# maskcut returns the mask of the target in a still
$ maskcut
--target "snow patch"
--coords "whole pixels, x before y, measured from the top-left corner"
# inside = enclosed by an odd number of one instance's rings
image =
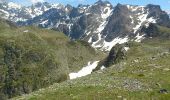
[[[9,2],[8,5],[9,8],[12,9],[10,8],[15,9],[21,9],[22,6],[18,4],[11,2]]]
[[[106,68],[107,67],[103,66],[100,68],[102,70]]]
[[[102,37],[101,32],[103,31],[106,26],[108,22],[107,19],[109,18],[113,11],[113,8],[112,10],[109,4],[108,6],[103,9],[102,12],[101,16],[102,20],[100,25],[99,26],[96,30],[96,31],[93,32],[96,33],[98,37],[98,40],[97,41],[92,43],[92,47],[97,48],[99,48],[103,46],[99,43],[101,42],[105,39],[103,38]]]
[[[10,15],[9,14],[7,11],[0,9],[0,13],[3,13],[4,14],[2,18],[7,19],[8,19]]]
[[[27,33],[29,32],[29,30],[25,30],[22,32]]]
[[[103,20],[99,27],[97,28],[95,32],[97,33],[101,33],[104,29],[108,22],[107,19],[111,14],[113,10],[114,9],[109,8],[111,7],[107,7],[103,9],[101,16]]]
[[[127,8],[130,9],[130,5],[127,5]]]
[[[45,24],[49,21],[47,20],[44,21],[39,24],[45,25],[43,24]]]
[[[156,23],[156,20],[152,17],[148,19],[147,18],[147,23],[144,25],[147,27],[149,27],[149,24],[152,23]]]
[[[131,21],[132,19],[131,24],[134,24],[134,20],[132,16],[130,14],[130,16]]]
[[[88,41],[88,43],[91,43],[92,41],[92,37],[90,37]]]
[[[88,35],[92,32],[91,31],[87,32],[86,30],[85,33],[87,35]]]
[[[81,70],[76,73],[70,73],[69,75],[70,79],[75,79],[79,77],[85,76],[91,74],[94,68],[95,69],[97,66],[99,61],[96,61],[91,64],[89,61],[87,66],[82,68]]]
[[[134,32],[134,34],[140,29],[142,25],[144,25],[148,27],[149,25],[149,23],[156,23],[156,19],[152,18],[154,17],[147,18],[149,13],[148,8],[145,12],[145,8],[142,6],[127,6],[130,11],[133,11],[131,12],[135,14],[134,15],[130,15],[130,17],[132,21],[131,23],[134,24],[134,20],[133,17],[136,17],[137,19],[137,26],[136,24],[133,28]]]
[[[131,48],[128,47],[124,47],[124,50],[127,51]]]
[[[103,46],[101,50],[110,51],[114,45],[115,46],[117,44],[121,44],[125,43],[129,41],[129,38],[128,37],[122,38],[117,37],[117,39],[116,37],[113,41],[109,42],[104,41]]]
[[[100,25],[96,30],[95,32],[97,33],[101,33],[104,29],[108,22],[107,21],[103,21]]]
[[[142,25],[144,21],[145,22],[146,21],[148,14],[140,14],[142,15],[138,16],[138,21],[139,21],[138,25],[137,25],[132,29],[134,29],[134,33],[136,33]]]
[[[17,22],[18,21],[27,21],[29,19],[19,18],[15,18],[13,19]]]
[[[97,41],[92,43],[92,47],[97,48],[98,48],[102,47],[100,43],[99,44],[100,40],[101,42],[102,36],[100,33],[96,35],[98,35],[98,40]]]
[[[53,7],[51,8],[59,8],[60,4],[57,3],[55,4],[50,5]]]
[[[101,15],[102,18],[105,19],[109,17],[112,11],[113,10],[109,7],[108,7],[104,8],[104,9]]]
[[[92,47],[96,48],[100,48],[101,51],[110,51],[114,45],[115,46],[117,44],[122,44],[128,42],[129,40],[128,36],[127,36],[124,38],[122,38],[118,37],[114,39],[110,42],[105,41],[103,37],[103,41],[101,40],[101,36],[102,35],[98,34],[99,40],[95,42],[93,42]],[[100,43],[99,44],[99,42],[100,42]]]
[[[144,38],[145,34],[141,35],[138,33],[136,37],[135,36],[136,40],[134,41],[139,42],[141,42],[145,37]]]

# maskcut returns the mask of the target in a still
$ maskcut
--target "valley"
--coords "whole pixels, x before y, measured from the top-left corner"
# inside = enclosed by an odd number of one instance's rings
[[[90,5],[85,5],[81,4],[76,7],[68,4],[64,5],[58,3],[54,4],[46,2],[37,2],[29,6],[22,5],[12,2],[4,2],[0,3],[0,100],[84,100],[168,100],[170,97],[170,19],[168,11],[163,11],[160,5],[148,4],[144,6],[124,4],[117,3],[119,4],[114,5],[108,1],[100,0]]]

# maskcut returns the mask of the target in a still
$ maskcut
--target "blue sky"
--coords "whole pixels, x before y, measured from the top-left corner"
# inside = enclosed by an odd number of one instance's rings
[[[162,9],[166,10],[170,10],[170,0],[106,0],[112,3],[114,5],[118,4],[116,3],[126,4],[139,5],[154,4],[160,5]],[[92,4],[97,1],[99,0],[9,0],[11,1],[19,3],[25,5],[31,5],[31,3],[39,1],[44,1],[52,3],[57,3],[66,4],[70,4],[74,6],[77,6],[79,4]]]

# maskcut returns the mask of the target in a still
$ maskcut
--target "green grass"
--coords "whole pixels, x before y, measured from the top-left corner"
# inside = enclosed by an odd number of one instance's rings
[[[169,100],[170,96],[170,50],[169,52],[170,46],[170,40],[161,40],[157,38],[149,39],[141,43],[129,43],[130,49],[127,53],[127,59],[104,70],[100,70],[93,73],[91,75],[73,80],[69,80],[59,84],[55,84],[47,88],[34,92],[30,94],[19,97],[14,98],[14,100],[62,100],[60,99],[69,100]],[[159,93],[160,89],[164,89],[168,90],[168,93]]]
[[[0,77],[0,95],[1,95],[5,95],[11,97],[17,96],[25,93],[29,93],[38,89],[49,86],[49,85],[67,80],[68,78],[68,73],[79,70],[82,67],[86,65],[88,61],[93,61],[97,59],[100,60],[105,55],[102,53],[94,50],[88,43],[81,41],[70,41],[67,36],[62,33],[50,30],[43,29],[32,26],[28,27],[17,27],[13,24],[4,20],[0,20]],[[0,96],[0,100],[2,97]]]
[[[150,39],[146,39],[141,43],[136,43],[132,42],[128,44],[130,49],[127,53],[127,58],[119,63],[111,66],[106,69],[97,71],[85,77],[74,79],[76,80],[68,80],[68,73],[80,70],[89,61],[100,60],[105,58],[105,54],[94,50],[88,43],[81,41],[70,41],[64,34],[50,30],[41,29],[33,27],[17,27],[11,23],[4,21],[0,21],[0,92],[0,99],[6,99],[6,96],[15,97],[13,96],[23,95],[18,97],[13,98],[13,100],[168,100],[170,96],[170,40],[164,37],[169,33],[169,29],[160,27],[160,33],[163,33],[163,37],[157,37]],[[168,90],[168,93],[159,93],[160,89],[164,89]],[[31,93],[29,94],[22,95],[25,93]],[[28,33],[23,31],[28,30]],[[14,91],[13,94],[9,92]],[[7,93],[6,95],[3,93]]]

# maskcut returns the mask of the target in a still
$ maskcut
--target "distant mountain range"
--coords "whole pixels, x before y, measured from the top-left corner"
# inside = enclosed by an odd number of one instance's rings
[[[76,7],[69,5],[64,6],[60,4],[50,4],[46,2],[41,3],[37,3],[31,6],[27,7],[23,6],[13,3],[9,2],[10,3],[4,3],[0,5],[0,10],[1,16],[6,19],[16,22],[19,26],[28,25],[34,25],[63,32],[73,40],[77,39],[81,39],[87,41],[95,48],[105,51],[109,51],[115,44],[120,43],[124,43],[132,40],[138,42],[142,41],[146,36],[145,32],[144,34],[141,29],[149,27],[150,23],[155,23],[162,26],[170,27],[170,20],[168,15],[165,11],[161,10],[160,6],[156,5],[148,4],[147,6],[127,5],[118,4],[114,7],[109,1],[102,1],[100,0],[92,5],[80,5]]]
[[[46,2],[42,3],[39,2],[33,5],[29,6],[28,7],[24,6],[11,2],[7,3],[7,2],[3,3],[0,3],[0,12],[2,17],[3,15],[3,18],[8,19],[15,22],[20,21],[25,21],[27,20],[43,14],[46,11],[53,8],[62,8],[63,6],[64,5],[56,4],[50,4]]]

